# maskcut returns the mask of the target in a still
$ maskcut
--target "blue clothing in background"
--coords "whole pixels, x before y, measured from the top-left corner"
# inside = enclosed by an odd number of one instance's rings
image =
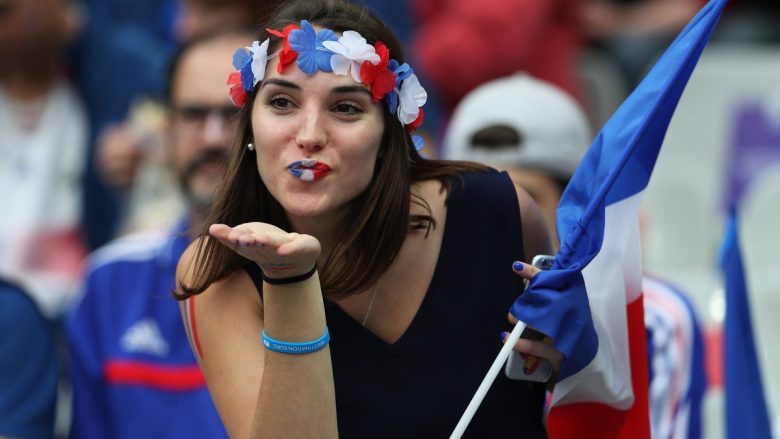
[[[53,334],[55,329],[53,323],[42,316],[35,304],[27,294],[19,288],[0,279],[0,437],[15,437],[28,439],[51,438],[53,434],[57,389],[59,373]]]
[[[189,242],[186,221],[182,221],[172,233],[140,233],[121,238],[98,250],[91,257],[83,298],[66,320],[66,331],[70,352],[73,393],[73,420],[71,436],[75,438],[117,439],[126,438],[223,438],[227,435],[210,397],[199,367],[192,353],[181,319],[178,302],[172,297],[177,262]]]
[[[385,0],[364,0],[362,3],[376,13],[393,31],[400,41],[402,45],[407,58],[409,57],[409,45],[413,31],[414,23],[407,0],[395,2],[389,2]]]
[[[121,202],[119,196],[104,185],[99,176],[95,164],[95,143],[98,136],[107,125],[123,121],[132,103],[143,96],[163,97],[167,80],[167,63],[176,46],[173,36],[173,26],[178,4],[177,0],[84,0],[87,20],[85,29],[74,48],[74,70],[76,83],[81,92],[88,111],[90,126],[90,150],[84,177],[83,229],[89,248],[95,249],[113,237],[120,214]]]
[[[650,414],[652,437],[672,439],[698,439],[702,437],[702,404],[707,385],[706,369],[704,362],[704,340],[700,323],[692,304],[683,292],[666,281],[645,274],[642,280],[642,288],[644,295],[644,318],[647,335]]]

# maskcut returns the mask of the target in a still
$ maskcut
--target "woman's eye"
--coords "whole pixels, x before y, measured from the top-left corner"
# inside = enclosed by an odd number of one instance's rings
[[[287,109],[291,108],[292,104],[289,99],[283,96],[274,96],[269,101],[269,105],[277,109]]]
[[[362,108],[358,105],[352,102],[348,101],[344,101],[336,104],[334,110],[338,113],[346,114],[350,115],[362,113],[363,112]]]

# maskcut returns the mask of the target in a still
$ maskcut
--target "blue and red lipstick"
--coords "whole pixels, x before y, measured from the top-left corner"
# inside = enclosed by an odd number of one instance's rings
[[[309,182],[317,181],[326,176],[332,169],[327,164],[317,161],[314,159],[304,159],[302,160],[296,161],[288,165],[288,171],[297,178],[302,181]]]

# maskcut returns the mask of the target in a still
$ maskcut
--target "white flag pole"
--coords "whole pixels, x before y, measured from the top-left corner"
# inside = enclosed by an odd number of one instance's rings
[[[460,439],[465,431],[492,384],[498,374],[502,369],[520,336],[526,327],[525,323],[518,321],[514,328],[507,338],[504,344],[469,404],[450,437],[450,439]]]

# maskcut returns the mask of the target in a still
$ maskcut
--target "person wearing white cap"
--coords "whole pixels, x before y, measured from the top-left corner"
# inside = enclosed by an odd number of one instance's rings
[[[476,161],[507,171],[514,182],[528,191],[541,207],[552,231],[555,226],[555,209],[565,187],[590,143],[592,137],[588,119],[574,98],[556,86],[521,72],[513,75],[488,82],[472,90],[456,107],[444,138],[443,159]]]

